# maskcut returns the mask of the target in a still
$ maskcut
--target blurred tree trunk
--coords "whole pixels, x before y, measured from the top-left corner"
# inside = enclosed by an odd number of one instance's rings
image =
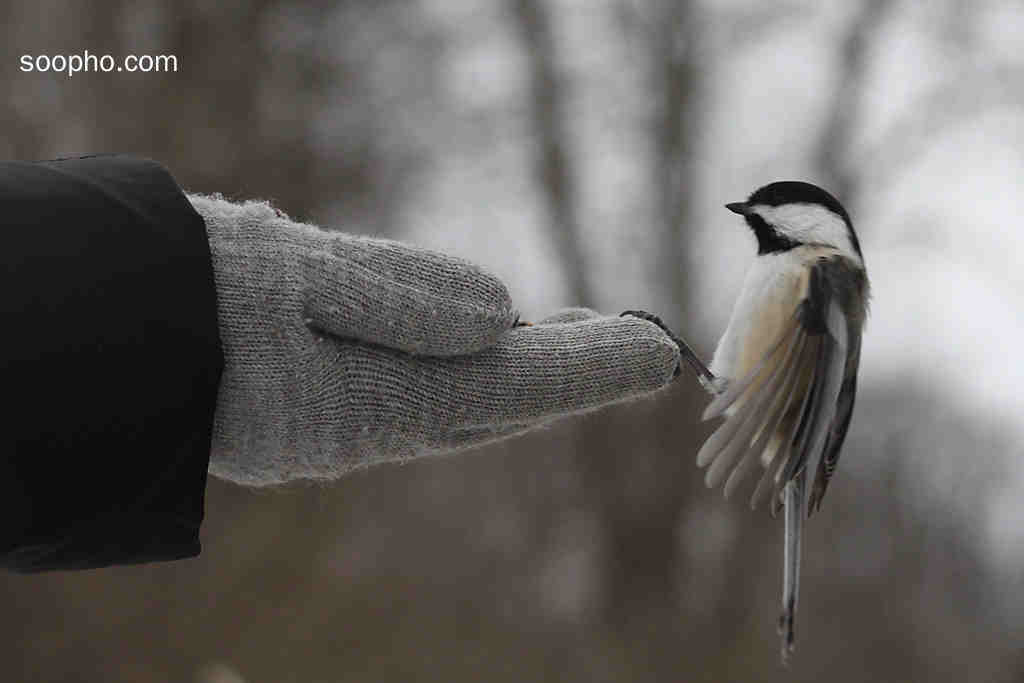
[[[674,659],[676,650],[666,642],[677,641],[686,621],[679,619],[679,580],[686,570],[677,535],[680,516],[696,490],[698,477],[691,457],[701,431],[698,422],[699,390],[677,387],[653,405],[619,409],[592,424],[583,432],[580,458],[603,530],[606,556],[602,610],[606,624],[616,630],[629,632],[642,658],[665,659],[660,667],[651,662],[654,672]],[[651,96],[656,103],[650,122],[656,222],[650,234],[652,300],[670,308],[660,312],[674,325],[685,329],[689,309],[686,229],[694,191],[693,160],[700,129],[700,86],[694,3],[663,0],[644,9],[648,14],[640,24],[649,67]],[[680,382],[693,382],[685,372]]]
[[[860,188],[857,176],[848,159],[853,136],[856,131],[865,91],[871,46],[879,28],[892,4],[892,0],[867,0],[851,22],[840,44],[837,86],[812,160],[820,175],[822,184],[848,206],[855,205]]]
[[[588,277],[587,262],[582,243],[581,227],[576,205],[577,190],[571,166],[568,125],[566,118],[565,91],[559,78],[557,51],[552,32],[550,17],[542,0],[511,0],[511,6],[529,64],[530,84],[530,108],[534,131],[537,138],[536,174],[541,183],[539,190],[543,196],[554,245],[565,271],[569,296],[575,305],[595,306],[593,289]]]
[[[0,56],[8,66],[0,71],[0,90],[6,94],[5,106],[0,111],[0,129],[4,132],[0,155],[3,159],[22,160],[39,159],[48,141],[44,139],[43,127],[40,122],[34,119],[31,109],[26,112],[26,99],[23,93],[28,91],[24,86],[27,79],[36,78],[36,74],[26,75],[20,71],[20,56],[17,51],[19,33],[24,30],[19,21],[19,13],[14,3],[3,3],[0,7],[0,27],[3,27],[3,45],[5,49],[0,48]]]
[[[590,509],[599,523],[603,556],[598,608],[606,626],[635,634],[655,629],[659,638],[638,638],[635,642],[646,642],[638,656],[673,659],[677,650],[665,644],[678,636],[678,581],[681,571],[677,531],[680,515],[696,484],[697,475],[689,454],[696,449],[699,391],[678,389],[655,404],[635,404],[579,419],[574,443]],[[684,326],[689,312],[685,229],[695,188],[693,160],[700,131],[700,89],[694,3],[663,0],[644,8],[641,30],[653,106],[649,128],[653,142],[651,155],[655,224],[638,237],[650,256],[651,301],[668,309],[657,311],[674,325]],[[567,275],[571,295],[576,302],[594,302],[576,206],[576,176],[572,170],[566,115],[566,93],[560,84],[550,15],[543,0],[510,0],[530,67],[532,121],[538,144],[537,173],[549,215],[552,236]]]
[[[656,293],[656,302],[674,302],[674,310],[665,312],[671,322],[684,331],[689,318],[689,262],[687,231],[697,180],[694,165],[701,126],[701,86],[698,55],[697,13],[693,1],[659,0],[650,40],[654,95],[659,104],[653,122],[654,164],[660,220],[656,226],[653,276],[652,281],[662,290]]]

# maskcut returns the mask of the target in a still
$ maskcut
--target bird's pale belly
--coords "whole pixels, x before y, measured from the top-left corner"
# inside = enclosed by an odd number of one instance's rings
[[[770,284],[758,303],[751,311],[751,329],[740,351],[735,368],[735,379],[745,377],[756,368],[778,344],[783,334],[792,329],[792,319],[797,306],[804,297],[808,282],[808,271],[802,267],[799,271],[788,273],[780,277]],[[785,354],[776,354],[771,360],[781,361]]]

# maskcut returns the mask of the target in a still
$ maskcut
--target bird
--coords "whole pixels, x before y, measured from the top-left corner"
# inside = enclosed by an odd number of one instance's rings
[[[784,508],[784,545],[782,608],[778,625],[784,664],[794,650],[803,520],[818,510],[835,471],[853,413],[863,330],[868,311],[870,289],[861,248],[849,213],[833,195],[812,183],[782,180],[758,188],[745,201],[726,204],[728,210],[741,216],[757,240],[757,255],[748,271],[725,330],[716,347],[710,367],[704,366],[690,349],[683,351],[712,397],[702,419],[725,418],[699,449],[696,464],[705,468],[708,488],[723,484],[727,499],[753,472],[761,472],[751,498],[752,509],[769,499],[772,517]]]

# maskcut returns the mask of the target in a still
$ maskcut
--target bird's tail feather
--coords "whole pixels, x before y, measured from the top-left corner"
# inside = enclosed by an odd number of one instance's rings
[[[785,509],[784,518],[784,583],[782,597],[782,610],[779,621],[779,633],[781,637],[781,659],[785,663],[794,649],[795,643],[794,625],[799,589],[802,529],[806,496],[806,468],[785,485],[783,493]]]

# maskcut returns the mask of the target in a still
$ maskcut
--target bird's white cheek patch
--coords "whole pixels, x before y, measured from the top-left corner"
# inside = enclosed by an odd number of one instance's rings
[[[854,248],[849,236],[848,227],[843,219],[825,207],[816,204],[797,203],[778,206],[758,205],[753,208],[766,222],[784,235],[798,242],[808,244],[822,244],[836,247],[844,255],[859,263],[862,261]]]

